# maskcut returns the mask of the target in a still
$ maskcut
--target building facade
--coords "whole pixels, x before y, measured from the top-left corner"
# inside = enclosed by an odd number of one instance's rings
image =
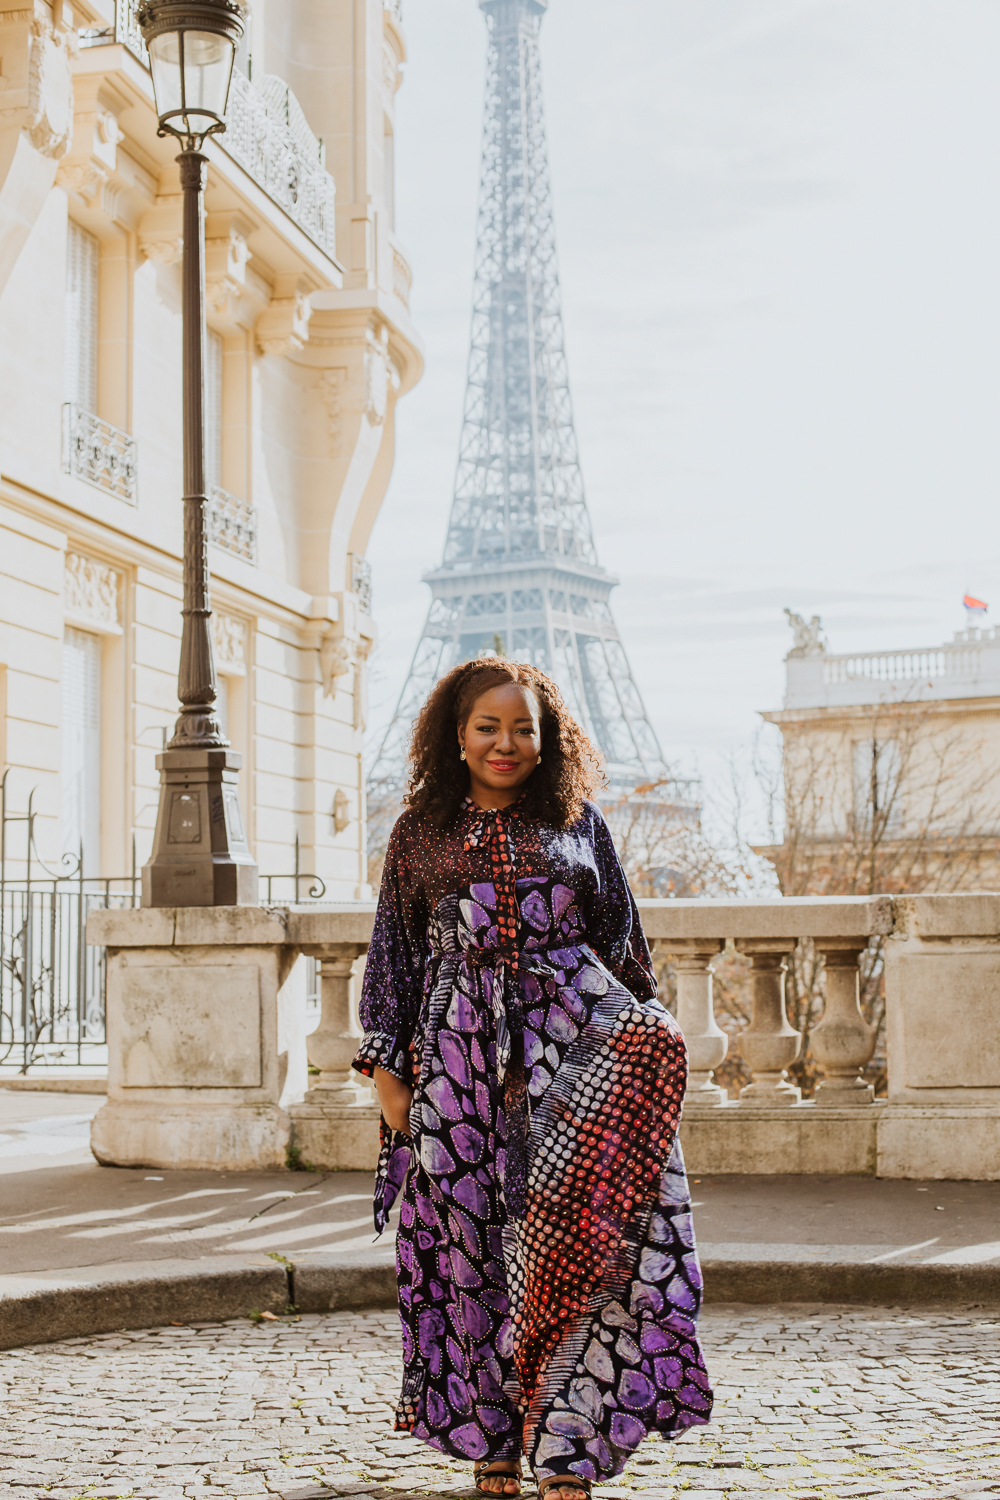
[[[786,694],[783,709],[761,715],[782,732],[783,785],[783,841],[762,851],[775,860],[787,894],[819,894],[840,889],[995,889],[1000,873],[1000,630],[971,627],[939,647],[839,655],[828,651],[817,616],[809,623],[790,613],[796,642],[786,658]]]
[[[366,661],[375,639],[365,548],[392,470],[395,402],[420,378],[423,357],[408,311],[410,270],[394,229],[394,100],[405,55],[398,0],[255,0],[234,77],[227,133],[206,142],[207,415],[214,643],[226,732],[243,759],[239,788],[251,846],[263,875],[300,868],[321,875],[332,897],[366,895],[364,786],[361,763]],[[173,728],[181,621],[181,201],[175,142],[161,140],[133,0],[0,1],[0,734],[8,813],[23,811],[33,788],[38,854],[49,862],[81,849],[87,876],[121,877],[148,857],[159,795],[155,757]]]

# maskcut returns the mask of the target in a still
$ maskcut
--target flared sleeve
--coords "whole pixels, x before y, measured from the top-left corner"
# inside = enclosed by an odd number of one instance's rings
[[[352,1067],[369,1078],[377,1066],[408,1084],[412,1082],[410,1043],[419,1016],[426,960],[426,920],[422,918],[423,901],[412,880],[407,847],[408,814],[404,814],[395,824],[388,844],[370,947],[367,955],[359,1012],[364,1034]]]
[[[658,990],[655,970],[636,904],[605,819],[595,804],[587,804],[591,817],[593,849],[597,873],[597,888],[588,914],[587,939],[604,964],[637,999],[654,999]]]

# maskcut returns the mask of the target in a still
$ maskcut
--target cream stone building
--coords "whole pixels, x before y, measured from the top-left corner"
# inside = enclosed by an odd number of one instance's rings
[[[263,875],[292,871],[297,838],[301,870],[320,874],[334,899],[366,895],[364,786],[361,766],[366,660],[375,640],[365,548],[392,470],[395,403],[421,376],[421,349],[407,310],[411,273],[394,229],[393,107],[405,54],[398,0],[254,0],[232,90],[227,134],[207,140],[208,468],[211,481],[214,638],[226,731],[244,758],[239,787],[251,846]],[[34,787],[38,854],[50,861],[82,845],[87,876],[121,877],[148,856],[159,790],[155,759],[175,719],[181,595],[181,201],[175,141],[161,139],[133,0],[0,1],[0,754],[7,769],[7,812],[23,812]]]
[[[828,651],[817,616],[809,623],[790,613],[796,643],[786,658],[786,694],[783,709],[761,715],[781,730],[784,780],[784,842],[762,851],[775,860],[789,894],[806,894],[809,882],[819,892],[871,885],[873,890],[996,889],[1000,874],[1000,630],[970,627],[939,647],[839,655]]]

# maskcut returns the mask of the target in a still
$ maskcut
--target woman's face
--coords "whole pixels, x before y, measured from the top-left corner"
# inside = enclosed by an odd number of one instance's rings
[[[482,807],[506,807],[514,802],[539,761],[541,749],[540,705],[531,691],[515,683],[503,683],[482,694],[475,702],[466,722],[458,726],[459,742],[466,752],[473,799]]]

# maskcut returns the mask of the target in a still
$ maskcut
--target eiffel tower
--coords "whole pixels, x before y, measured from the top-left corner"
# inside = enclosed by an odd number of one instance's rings
[[[609,595],[618,580],[598,563],[585,496],[574,426],[563,331],[542,99],[538,36],[548,0],[479,0],[488,29],[487,82],[470,357],[457,474],[443,562],[424,576],[434,595],[402,694],[369,776],[373,804],[403,786],[406,748],[412,723],[435,681],[458,662],[495,651],[539,666],[557,680],[569,707],[604,755],[613,794],[668,775],[612,616]]]

